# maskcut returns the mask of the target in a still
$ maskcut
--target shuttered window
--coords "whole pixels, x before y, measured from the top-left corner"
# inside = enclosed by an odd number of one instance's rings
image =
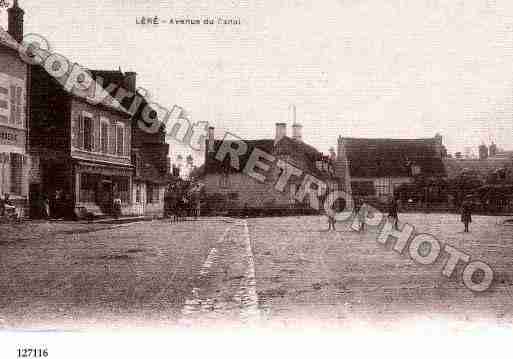
[[[22,110],[23,112],[22,105],[22,88],[20,87],[16,87],[16,114],[15,121],[17,125],[21,126],[22,124]]]
[[[123,156],[124,154],[124,128],[122,125],[118,124],[116,127],[117,133],[117,155],[119,156]]]
[[[104,120],[101,121],[100,132],[100,142],[101,152],[104,153],[108,153],[108,147],[109,143],[108,138],[109,138],[108,129],[109,131],[108,121]]]
[[[17,111],[16,100],[16,86],[12,85],[10,87],[10,114],[9,123],[14,124],[15,122],[16,115]]]
[[[83,120],[83,138],[84,150],[88,151],[92,151],[93,149],[93,119],[90,117],[85,117],[84,115]]]

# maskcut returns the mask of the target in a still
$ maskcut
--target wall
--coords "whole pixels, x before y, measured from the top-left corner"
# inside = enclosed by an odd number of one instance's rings
[[[27,110],[27,99],[28,67],[19,57],[16,51],[15,51],[0,44],[0,164],[0,195],[2,196],[6,193],[10,193],[10,198],[14,203],[20,216],[24,216],[26,212],[29,188],[28,181],[30,170],[30,159],[27,155],[27,123],[29,120],[29,113]],[[20,176],[21,182],[21,192],[18,194],[12,194],[13,189],[11,181],[12,168],[11,153],[20,154],[22,159]],[[13,93],[14,95],[14,102],[11,101]]]
[[[383,199],[387,199],[388,196],[394,194],[394,188],[402,184],[409,183],[413,183],[413,178],[407,177],[398,177],[376,178],[369,178],[355,177],[350,179],[353,182],[368,182],[372,181],[376,192],[376,196],[380,197]],[[380,186],[384,189],[384,193],[380,194],[379,188]]]
[[[274,182],[270,181],[265,183],[261,183],[243,173],[233,173],[228,176],[228,184],[224,187],[220,186],[222,174],[213,173],[205,176],[202,180],[204,184],[207,195],[211,195],[215,193],[219,193],[224,195],[228,198],[231,193],[237,193],[238,197],[233,203],[239,208],[243,208],[246,203],[249,208],[257,208],[273,206],[280,207],[287,207],[292,204],[291,197],[287,188],[283,194],[274,189]]]
[[[102,161],[113,164],[130,165],[131,161],[130,155],[131,151],[131,126],[130,119],[124,118],[121,114],[89,104],[77,99],[73,99],[71,103],[71,154],[73,158],[97,161]],[[80,122],[84,112],[91,114],[93,121],[92,151],[86,151],[83,146],[84,140],[80,130],[82,126]],[[109,144],[107,153],[101,152],[100,133],[100,128],[101,118],[105,118],[109,120]],[[114,124],[118,122],[124,124],[124,148],[123,155],[119,156],[116,152],[116,136]]]

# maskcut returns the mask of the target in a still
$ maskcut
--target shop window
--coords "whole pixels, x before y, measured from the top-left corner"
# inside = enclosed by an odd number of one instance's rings
[[[157,185],[153,185],[148,183],[146,186],[147,186],[147,199],[146,197],[147,203],[158,203],[160,199],[159,198],[159,188]]]
[[[23,155],[15,153],[11,153],[10,157],[11,167],[11,193],[18,195],[22,195],[22,181]]]
[[[101,150],[102,153],[108,153],[109,136],[108,131],[109,127],[108,120],[102,119],[101,122],[100,130]]]
[[[126,177],[120,177],[115,180],[118,199],[119,197],[123,203],[129,203],[130,201],[130,190],[129,179]]]
[[[84,202],[91,203],[96,202],[96,191],[98,179],[95,175],[87,173],[80,173],[80,189],[79,198],[80,202]]]
[[[124,127],[122,124],[118,124],[116,127],[117,133],[117,151],[116,151],[118,156],[123,156],[124,154]]]
[[[88,151],[92,151],[93,149],[93,121],[91,117],[85,116],[84,115],[83,122],[83,136],[84,150]]]

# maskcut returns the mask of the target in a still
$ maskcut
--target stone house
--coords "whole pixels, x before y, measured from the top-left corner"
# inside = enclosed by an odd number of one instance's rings
[[[27,209],[29,194],[29,186],[30,158],[27,152],[27,130],[30,119],[29,99],[27,95],[30,81],[30,75],[29,66],[19,57],[18,50],[23,37],[23,21],[24,11],[19,7],[18,2],[14,1],[13,6],[8,9],[8,33],[0,27],[0,195],[3,199],[5,194],[9,194],[11,200],[15,206],[18,214],[22,217],[28,215]]]
[[[210,129],[206,147],[205,162],[201,170],[200,180],[207,196],[218,195],[226,199],[227,206],[226,210],[239,210],[244,208],[262,210],[282,210],[302,208],[309,208],[308,196],[303,203],[297,199],[296,194],[307,174],[325,182],[330,189],[338,188],[338,180],[335,175],[334,164],[334,158],[324,155],[313,147],[302,141],[302,126],[294,122],[292,137],[287,136],[285,123],[276,123],[275,139],[244,140],[248,147],[247,153],[241,157],[241,165],[239,169],[231,167],[228,158],[222,163],[216,159],[216,154],[223,141],[214,139],[214,128]],[[275,157],[276,161],[272,164],[264,183],[260,182],[242,171],[251,153],[255,147]],[[282,160],[304,172],[299,177],[293,176],[283,191],[279,191],[274,187],[282,171],[277,165],[277,160]]]
[[[106,90],[112,89],[110,94],[114,97],[121,87],[132,95],[126,96],[120,104],[129,112],[136,97],[139,105],[132,115],[131,120],[131,131],[132,135],[131,148],[131,160],[134,170],[132,193],[132,204],[131,215],[160,216],[164,215],[166,189],[172,180],[170,172],[169,157],[169,145],[166,141],[166,129],[163,123],[157,132],[145,130],[145,125],[149,125],[144,122],[142,112],[149,104],[145,98],[137,92],[136,81],[138,75],[134,72],[123,72],[119,70],[91,70],[92,77],[97,80],[101,77],[100,82]]]
[[[30,129],[29,143],[32,158],[31,197],[35,199],[45,196],[52,198],[56,192],[61,193],[60,205],[65,206],[64,210],[68,215],[74,213],[78,217],[92,215],[107,215],[112,213],[114,198],[120,198],[122,202],[122,214],[128,214],[131,210],[131,199],[133,175],[133,167],[131,161],[131,141],[132,133],[130,115],[112,98],[107,94],[104,101],[97,103],[68,91],[62,85],[69,73],[65,74],[60,78],[53,78],[41,65],[32,66],[30,94],[33,114]]]
[[[443,145],[441,136],[437,135],[433,138],[412,139],[358,138],[339,137],[338,144],[338,155],[339,167],[344,169],[345,181],[353,196],[373,197],[383,202],[387,201],[389,197],[393,195],[396,188],[403,184],[414,182],[416,175],[427,179],[432,178],[442,178],[446,176],[443,160],[447,152]]]

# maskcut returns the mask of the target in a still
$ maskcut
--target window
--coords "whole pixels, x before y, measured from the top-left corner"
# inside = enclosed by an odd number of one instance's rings
[[[79,189],[80,187],[79,198],[80,202],[91,203],[96,202],[96,191],[99,179],[97,175],[92,174],[88,173],[80,173],[80,184]]]
[[[10,157],[11,167],[11,193],[18,195],[22,195],[22,177],[23,157],[21,154],[11,153]]]
[[[118,156],[123,156],[124,154],[124,125],[120,124],[118,124],[116,129],[117,131],[117,151],[116,151]]]
[[[376,188],[374,187],[374,183],[371,181],[352,181],[351,183],[351,187],[353,195],[360,196],[372,196],[376,194]]]
[[[296,201],[296,200],[297,184],[293,183],[291,183],[289,189],[289,200],[290,204],[294,204]]]
[[[388,179],[382,179],[384,178],[380,179],[377,179],[375,182],[376,192],[377,196],[387,196],[390,194],[389,187],[389,183]]]
[[[93,120],[92,118],[88,116],[84,116],[83,119],[83,148],[87,151],[92,151],[93,149]]]
[[[227,174],[221,174],[219,181],[220,181],[220,184],[219,184],[221,188],[229,188],[230,186],[229,179],[229,175]]]
[[[25,81],[19,78],[8,75],[0,72],[0,123],[9,124],[18,127],[24,127],[24,120],[25,118],[23,98],[24,93]]]
[[[138,184],[136,186],[136,203],[141,203],[141,186],[142,185]]]
[[[108,133],[109,127],[108,120],[102,118],[101,123],[100,129],[101,151],[103,153],[108,153],[109,136]]]
[[[121,198],[122,203],[129,203],[130,201],[130,187],[129,178],[127,177],[117,177],[114,179],[115,189],[115,194],[120,200]]]
[[[147,203],[158,203],[160,199],[159,196],[159,187],[156,185],[152,185],[154,184],[147,183],[147,199],[146,197]]]
[[[12,85],[10,87],[10,114],[9,123],[14,124],[17,112],[16,99],[16,86]]]
[[[16,87],[16,115],[15,120],[16,118],[16,124],[20,126],[22,125],[22,102],[21,104],[22,98],[22,88],[20,87]]]

